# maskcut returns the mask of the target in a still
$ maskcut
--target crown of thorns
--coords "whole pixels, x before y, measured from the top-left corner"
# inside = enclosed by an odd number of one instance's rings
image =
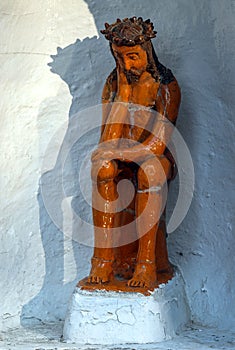
[[[155,37],[157,32],[153,30],[154,28],[153,23],[148,19],[144,21],[142,17],[133,17],[131,18],[126,18],[122,20],[118,18],[116,22],[112,24],[105,23],[105,29],[100,31],[103,35],[104,34],[106,39],[118,46],[133,46],[142,44],[145,42],[150,40]]]

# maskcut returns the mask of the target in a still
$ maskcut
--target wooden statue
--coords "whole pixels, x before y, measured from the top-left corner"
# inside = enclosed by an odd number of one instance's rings
[[[156,137],[156,131],[159,126],[157,118],[150,123],[149,110],[156,111],[173,124],[175,124],[180,104],[180,89],[176,80],[171,71],[160,63],[155,52],[151,41],[156,35],[153,25],[149,20],[134,17],[118,20],[113,24],[105,24],[105,29],[100,32],[109,40],[111,52],[116,62],[116,67],[108,77],[104,86],[102,97],[103,107],[103,124],[101,131],[100,144],[92,156],[92,180],[94,185],[93,200],[93,214],[95,247],[91,263],[92,267],[88,277],[78,284],[86,289],[99,289],[146,292],[171,279],[173,275],[173,269],[168,259],[166,240],[165,210],[163,207],[162,188],[168,185],[175,173],[174,159],[162,139]],[[122,178],[132,181],[135,191],[134,200],[122,211],[115,210],[112,205],[118,199],[117,185]],[[136,239],[124,245],[112,245],[112,230],[136,220],[142,213],[144,217],[135,225]],[[138,121],[137,127],[130,119],[129,107],[135,105],[143,106],[142,111],[133,112]],[[151,220],[155,220],[154,224],[142,235],[143,225],[147,226]],[[112,141],[108,147],[108,141]],[[148,201],[148,209],[145,208]]]

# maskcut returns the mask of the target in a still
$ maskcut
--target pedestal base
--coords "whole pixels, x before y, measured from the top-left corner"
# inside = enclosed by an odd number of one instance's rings
[[[99,290],[90,292],[76,288],[72,296],[69,306],[64,326],[63,336],[65,341],[81,344],[104,344],[108,345],[132,343],[147,343],[158,342],[172,338],[190,319],[186,296],[185,297],[184,283],[180,274],[177,271],[175,275],[166,285],[161,285],[148,296],[139,293],[123,292],[115,292]]]

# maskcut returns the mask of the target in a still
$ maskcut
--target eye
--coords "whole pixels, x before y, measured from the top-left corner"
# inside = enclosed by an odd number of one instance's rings
[[[132,60],[137,60],[138,59],[138,55],[134,54],[130,54],[129,53],[128,58]]]

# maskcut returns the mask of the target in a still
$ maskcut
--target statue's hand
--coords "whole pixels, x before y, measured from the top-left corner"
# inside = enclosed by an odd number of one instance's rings
[[[91,161],[93,162],[101,160],[112,160],[114,154],[112,149],[108,149],[103,147],[99,147],[101,148],[97,148],[92,154],[91,157]]]
[[[103,150],[98,150],[92,154],[92,161],[103,160],[118,160],[126,162],[136,162],[141,161],[148,158],[147,157],[143,152],[143,150],[138,151],[131,148],[119,148],[115,149]],[[149,156],[152,156],[151,152]]]
[[[108,161],[116,159],[116,160],[127,161],[132,161],[131,159],[129,160],[131,153],[129,149],[115,148],[111,149],[103,148],[98,148],[92,153],[91,160],[93,162],[103,160],[108,160]]]
[[[133,162],[140,163],[150,158],[154,157],[153,153],[148,149],[150,148],[143,146],[137,145],[132,147],[126,148],[119,148],[114,150],[113,155],[114,159],[117,159],[128,163],[129,162]]]
[[[154,154],[146,147],[137,145],[137,146],[126,148],[116,147],[118,148],[108,148],[102,147],[95,150],[92,154],[91,158],[92,162],[98,161],[101,160],[118,160],[126,162],[141,162],[150,158],[154,157]]]

